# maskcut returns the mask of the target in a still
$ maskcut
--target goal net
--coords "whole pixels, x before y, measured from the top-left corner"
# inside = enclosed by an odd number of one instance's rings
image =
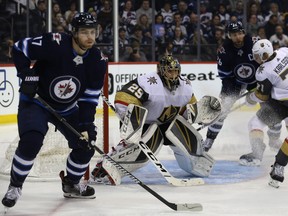
[[[43,145],[34,162],[32,169],[29,174],[27,180],[36,181],[47,181],[57,179],[59,179],[58,175],[61,170],[65,170],[67,157],[71,150],[68,146],[67,142],[63,135],[59,131],[55,131],[55,126],[49,123],[49,129],[46,135],[44,140]],[[109,126],[109,119],[108,121],[109,113],[108,107],[101,98],[99,104],[97,108],[97,113],[95,119],[95,123],[98,129],[97,134],[97,139],[96,143],[99,148],[104,152],[108,152],[109,144],[109,134],[108,130]],[[11,166],[14,154],[18,144],[19,139],[18,135],[9,145],[6,150],[2,164],[0,166],[0,174],[8,177],[10,173]],[[107,81],[106,80],[103,90],[104,95],[107,97],[108,93]],[[101,155],[96,151],[93,159],[97,160]],[[85,176],[86,180],[88,178],[89,170],[88,169]],[[90,164],[94,166],[96,164]]]

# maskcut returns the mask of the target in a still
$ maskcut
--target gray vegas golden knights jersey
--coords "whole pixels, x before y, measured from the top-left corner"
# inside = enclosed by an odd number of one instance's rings
[[[115,104],[117,111],[122,115],[125,110],[127,105],[131,104],[136,104],[144,107],[148,109],[148,113],[147,118],[145,123],[150,124],[154,122],[161,124],[172,121],[179,112],[183,111],[188,103],[195,103],[196,99],[193,93],[192,85],[190,81],[186,79],[179,79],[179,84],[178,88],[174,91],[170,92],[163,84],[161,79],[157,73],[153,72],[145,75],[140,76],[123,86],[121,90],[116,93],[115,100]]]
[[[256,78],[258,82],[258,86],[257,89],[266,95],[271,95],[272,98],[281,101],[287,101],[288,99],[288,48],[284,47],[278,50],[274,51],[276,52],[276,56],[271,60],[266,62],[260,66],[257,70],[256,74]]]

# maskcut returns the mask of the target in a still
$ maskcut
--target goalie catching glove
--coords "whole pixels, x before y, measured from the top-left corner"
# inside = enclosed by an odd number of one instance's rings
[[[97,129],[97,128],[94,123],[89,123],[87,124],[81,124],[79,127],[79,129],[83,137],[81,137],[79,141],[79,145],[83,148],[94,149],[92,148],[96,145]]]
[[[187,117],[188,121],[190,124],[197,123],[207,125],[209,125],[215,122],[219,117],[221,113],[221,104],[219,99],[215,97],[211,96],[205,96],[196,104],[187,104],[186,109],[187,107]]]

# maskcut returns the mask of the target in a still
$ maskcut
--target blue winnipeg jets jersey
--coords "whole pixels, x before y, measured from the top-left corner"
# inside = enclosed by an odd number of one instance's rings
[[[237,83],[242,84],[251,84],[256,83],[255,74],[259,64],[253,60],[252,50],[253,44],[253,39],[249,36],[245,34],[244,41],[244,46],[240,48],[236,48],[233,44],[232,40],[227,40],[223,45],[217,52],[218,73],[221,79],[230,78],[235,79]]]
[[[39,88],[37,93],[53,107],[57,110],[62,111],[66,111],[76,106],[74,105],[81,103],[87,105],[90,110],[97,107],[100,92],[104,82],[104,77],[107,65],[106,59],[98,48],[94,47],[90,49],[82,56],[77,55],[72,46],[72,36],[67,34],[52,33],[48,33],[39,37],[31,38],[26,38],[15,43],[13,50],[13,54],[14,62],[18,72],[18,76],[21,77],[21,71],[30,67],[31,61],[36,60],[33,67],[39,76]]]

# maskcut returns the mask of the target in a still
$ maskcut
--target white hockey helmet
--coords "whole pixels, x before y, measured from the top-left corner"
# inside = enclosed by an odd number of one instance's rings
[[[260,39],[254,44],[252,49],[253,57],[256,62],[260,64],[267,61],[268,59],[274,52],[272,44],[269,40],[265,39]]]

